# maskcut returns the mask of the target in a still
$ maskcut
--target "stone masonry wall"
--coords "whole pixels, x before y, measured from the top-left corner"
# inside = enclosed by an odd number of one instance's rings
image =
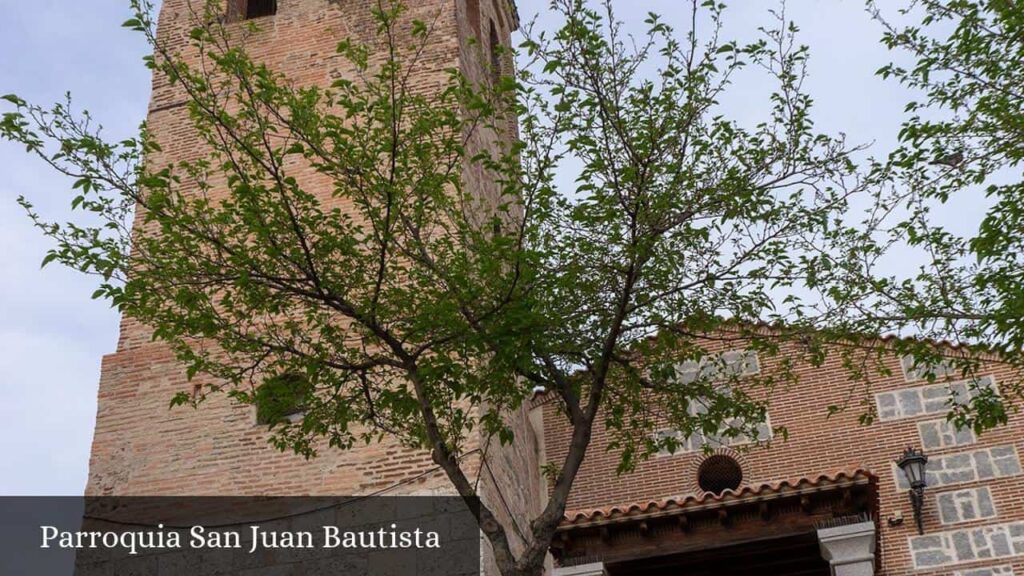
[[[324,447],[313,461],[269,447],[266,428],[257,425],[253,409],[216,395],[198,409],[167,409],[170,398],[178,391],[190,391],[203,380],[188,382],[184,371],[164,345],[151,342],[149,329],[126,317],[116,353],[104,357],[87,495],[333,495],[370,493],[402,483],[388,494],[441,494],[453,492],[443,473],[421,474],[435,467],[428,454],[407,449],[389,440],[345,452]],[[298,84],[326,86],[335,79],[352,76],[351,68],[335,51],[338,42],[349,37],[370,43],[375,39],[371,10],[377,0],[278,0],[278,14],[258,20],[260,31],[243,40],[249,53]],[[488,60],[490,35],[478,31],[495,23],[499,42],[508,46],[515,23],[515,8],[510,0],[418,0],[409,3],[409,17],[433,24],[432,40],[414,77],[414,89],[430,90],[446,81],[448,68],[460,67],[469,78],[479,82],[491,81]],[[463,462],[470,473],[483,474],[481,496],[503,520],[525,526],[527,516],[535,510],[541,492],[536,457],[536,442],[526,408],[509,415],[517,441],[509,446],[492,446],[487,452],[490,465],[484,470],[477,455]],[[188,120],[183,92],[158,74],[154,79],[148,126],[164,150],[149,160],[157,165],[202,157],[205,153]],[[196,63],[186,38],[190,25],[189,0],[165,0],[160,14],[160,40]],[[497,188],[478,167],[466,165],[464,184],[478,197],[485,216],[497,203]],[[330,182],[306,167],[289,167],[306,189],[323,190],[325,202],[330,200]],[[486,131],[474,136],[469,145],[473,153],[493,146],[497,138],[512,138],[512,134]],[[483,564],[486,573],[496,573],[485,545]],[[514,532],[509,536],[516,547],[522,544]],[[506,59],[504,73],[512,71]]]
[[[188,408],[167,409],[173,395],[207,382],[199,379],[190,382],[166,346],[151,341],[149,329],[130,318],[124,318],[116,353],[104,357],[87,495],[273,495],[364,494],[406,482],[392,493],[450,493],[449,481],[439,472],[415,479],[434,466],[429,454],[407,449],[390,440],[347,451],[323,447],[318,458],[310,460],[271,448],[265,427],[257,425],[253,408],[232,403],[225,396],[214,396],[196,410]],[[327,86],[335,79],[354,76],[349,64],[335,52],[338,43],[347,37],[373,43],[375,24],[370,13],[377,0],[278,0],[278,14],[257,20],[260,31],[243,39],[248,53],[298,84]],[[461,66],[475,78],[483,75],[468,42],[467,0],[418,0],[410,3],[407,18],[433,23],[432,40],[413,79],[413,89],[429,90],[446,82],[448,69]],[[154,78],[148,125],[163,151],[148,160],[156,165],[203,157],[204,151],[188,120],[182,91],[158,74]],[[201,5],[201,0],[165,0],[160,11],[159,39],[196,64],[194,51],[187,43],[192,7]],[[308,190],[323,190],[323,200],[330,201],[330,182],[310,169],[292,165],[291,171]],[[484,0],[483,13],[486,18],[504,18],[503,40],[510,41],[512,5]],[[467,185],[479,187],[481,196],[490,195],[480,174],[467,174]],[[512,465],[504,450],[493,467],[502,473]],[[478,137],[476,146],[489,146],[493,134]],[[526,414],[517,414],[513,426],[522,429]],[[470,459],[466,466],[472,470],[478,465]]]
[[[267,429],[257,426],[252,408],[235,405],[221,395],[194,410],[188,408],[168,410],[169,399],[178,391],[191,391],[196,382],[187,382],[184,371],[163,344],[151,342],[149,330],[130,318],[124,318],[117,353],[104,358],[99,395],[99,404],[87,493],[127,495],[226,494],[364,494],[408,479],[433,466],[428,454],[411,452],[390,441],[347,452],[325,449],[317,459],[309,461],[289,453],[280,453],[267,444]],[[260,31],[243,40],[249,53],[299,84],[326,86],[335,79],[353,75],[349,65],[336,52],[337,43],[350,36],[366,41],[373,40],[372,0],[278,0],[278,14],[257,20]],[[148,126],[164,151],[148,160],[156,165],[200,157],[204,152],[188,118],[182,91],[157,73],[154,79]],[[443,81],[444,70],[458,64],[455,6],[451,1],[414,2],[410,17],[437,22],[437,32],[424,60],[424,71],[415,81],[425,89]],[[190,9],[202,3],[196,0],[164,0],[160,13],[159,37],[193,62],[195,54],[185,39],[190,27]],[[292,173],[310,190],[322,190],[325,199],[330,199],[331,183],[312,170],[293,166]],[[438,491],[448,486],[443,476],[436,475],[405,488],[409,491]]]

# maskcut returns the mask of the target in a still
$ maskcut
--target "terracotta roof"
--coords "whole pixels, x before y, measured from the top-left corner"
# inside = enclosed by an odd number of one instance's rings
[[[736,490],[727,490],[719,494],[690,495],[654,501],[637,502],[594,509],[567,511],[559,527],[559,531],[595,526],[636,521],[645,519],[676,515],[688,512],[720,508],[832,490],[873,483],[877,478],[867,470],[857,469],[852,471],[839,471],[814,477],[805,477],[746,486]]]

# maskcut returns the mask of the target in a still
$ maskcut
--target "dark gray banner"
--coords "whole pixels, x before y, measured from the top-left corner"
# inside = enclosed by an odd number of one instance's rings
[[[405,576],[418,575],[470,576],[480,574],[480,536],[471,509],[461,497],[379,497],[298,497],[276,498],[206,497],[0,497],[0,575],[108,576],[301,575]]]

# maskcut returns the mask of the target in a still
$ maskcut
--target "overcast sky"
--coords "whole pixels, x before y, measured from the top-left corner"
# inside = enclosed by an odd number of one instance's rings
[[[55,265],[39,270],[49,244],[31,225],[14,200],[21,193],[29,194],[43,214],[59,219],[66,212],[68,184],[9,143],[0,144],[0,426],[0,494],[80,494],[85,487],[101,358],[115,349],[119,317],[106,303],[89,300],[95,281]],[[77,104],[90,110],[113,137],[130,135],[144,116],[149,92],[149,75],[141,63],[146,47],[137,34],[119,27],[128,16],[128,0],[0,0],[0,94],[15,92],[33,102],[51,103],[70,90]],[[787,13],[802,29],[802,40],[811,46],[812,57],[807,88],[817,101],[815,119],[820,130],[847,133],[853,142],[873,142],[880,155],[892,145],[908,95],[892,83],[883,82],[872,74],[890,58],[879,40],[880,28],[865,14],[863,0],[790,0]],[[637,26],[649,10],[660,13],[680,29],[687,28],[677,0],[622,0],[616,4],[620,17]],[[736,35],[748,35],[766,21],[768,2],[761,0],[734,0],[727,18]],[[763,100],[751,99],[741,92],[727,100],[733,114],[742,117],[763,113]],[[547,0],[517,0],[524,19],[545,9]]]

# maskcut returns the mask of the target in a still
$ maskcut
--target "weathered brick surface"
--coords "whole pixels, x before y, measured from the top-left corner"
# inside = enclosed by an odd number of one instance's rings
[[[151,341],[149,329],[130,318],[123,319],[117,352],[104,358],[87,494],[94,495],[270,495],[365,494],[408,481],[435,467],[427,453],[408,450],[390,440],[346,451],[323,447],[319,457],[310,461],[267,445],[268,430],[256,424],[253,410],[216,395],[198,409],[167,407],[175,392],[188,391],[205,381],[189,382],[166,346]],[[348,37],[375,43],[371,10],[377,0],[278,0],[278,14],[259,20],[260,32],[242,37],[242,25],[234,25],[248,52],[297,84],[326,86],[337,78],[354,76],[349,64],[335,52],[338,42]],[[467,18],[469,0],[420,0],[410,3],[405,25],[415,18],[433,25],[431,43],[421,56],[412,80],[413,89],[427,91],[442,85],[450,68],[461,68],[472,80],[487,81],[487,70],[480,61],[488,52],[469,41],[477,33]],[[534,450],[523,449],[534,442],[525,409],[511,419],[524,444],[490,449],[491,468],[497,480],[483,480],[483,497],[503,514],[506,502],[514,515],[523,515],[540,491]],[[157,165],[202,157],[205,153],[188,120],[181,88],[156,75],[147,125],[164,150],[147,161]],[[160,13],[159,39],[194,64],[199,63],[186,39],[192,21],[189,7],[202,5],[199,0],[164,0]],[[506,0],[483,0],[477,11],[482,22],[498,21],[500,41],[509,43],[514,9]],[[452,491],[444,475],[436,471],[390,493],[443,493]],[[330,202],[331,183],[310,169],[294,164],[289,170],[307,190],[322,191],[324,202]],[[467,170],[465,181],[482,199],[482,206],[494,205],[495,188],[479,170]],[[478,149],[492,145],[499,135],[489,132],[478,135],[471,144]],[[472,474],[479,470],[479,460],[470,457],[465,464]],[[380,61],[384,55],[378,52],[371,58]],[[215,186],[212,197],[224,194]],[[501,488],[504,501],[496,495]]]
[[[1024,415],[1012,412],[1009,424],[976,437],[969,433],[955,434],[934,422],[943,417],[923,409],[911,415],[879,421],[866,426],[857,422],[865,408],[856,405],[859,398],[874,404],[876,394],[892,391],[911,391],[928,384],[921,380],[907,381],[895,355],[888,364],[894,375],[873,377],[871,385],[852,384],[836,357],[820,368],[799,366],[800,384],[773,393],[769,411],[770,424],[786,426],[790,434],[788,441],[777,437],[770,447],[755,448],[735,454],[743,467],[745,485],[829,474],[839,470],[866,469],[878,475],[881,573],[887,576],[949,574],[986,566],[1013,566],[1018,574],[1024,573],[1024,541],[1018,553],[1003,545],[1001,533],[1024,533],[1015,523],[1024,521],[1024,479],[1019,460],[1024,451]],[[599,422],[593,444],[570,498],[569,509],[584,509],[693,494],[698,463],[706,456],[700,451],[657,456],[639,466],[634,473],[616,475],[619,452],[605,450],[610,436]],[[926,535],[992,526],[996,551],[989,557],[980,544],[972,561],[916,570],[909,549],[911,539],[917,535],[909,500],[894,462],[907,446],[922,446],[923,435],[934,464],[943,462],[943,470],[929,470],[933,486],[928,489],[924,514]],[[547,461],[560,463],[568,447],[569,426],[550,402],[544,406],[544,449]],[[980,373],[992,376],[996,385],[1012,375],[1005,366],[990,362]],[[985,488],[987,493],[942,496],[946,522],[955,521],[956,525],[943,524],[939,508],[938,494]],[[850,410],[828,417],[827,406],[844,403],[851,394],[854,402]],[[899,510],[905,520],[902,525],[890,528],[886,519]],[[762,369],[771,370],[775,360],[761,356]],[[966,499],[971,509],[977,496],[981,510],[962,510]],[[934,545],[941,551],[944,543],[924,541],[917,546]],[[954,509],[953,499],[961,503],[959,512]],[[960,558],[967,558],[971,553],[963,549]]]

